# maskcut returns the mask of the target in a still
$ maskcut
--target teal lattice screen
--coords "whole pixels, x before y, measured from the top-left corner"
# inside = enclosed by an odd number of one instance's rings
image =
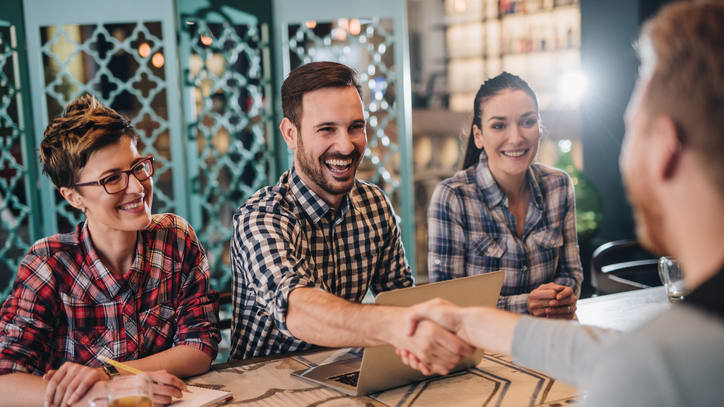
[[[290,70],[311,61],[334,60],[355,68],[359,73],[363,90],[362,98],[365,105],[365,118],[368,123],[368,141],[365,158],[360,165],[358,172],[359,177],[380,185],[390,197],[399,215],[400,161],[400,153],[397,141],[397,102],[395,96],[395,83],[397,79],[394,64],[394,38],[392,34],[394,23],[392,19],[378,19],[341,18],[331,22],[308,21],[302,24],[292,24],[288,25],[289,37]]]
[[[44,71],[44,96],[47,108],[46,112],[48,121],[62,112],[68,102],[85,93],[91,93],[108,105],[130,118],[140,137],[142,154],[152,154],[156,157],[157,167],[154,192],[154,212],[178,212],[180,208],[177,204],[173,181],[174,171],[180,165],[173,165],[176,151],[171,150],[171,144],[181,142],[179,133],[171,138],[167,90],[169,86],[167,81],[165,47],[160,21],[134,21],[117,23],[77,25],[53,25],[40,27],[41,48]],[[55,198],[59,231],[68,231],[81,220],[79,214],[62,199]]]
[[[32,242],[38,236],[39,222],[31,215],[39,209],[36,195],[32,181],[35,177],[36,168],[32,145],[32,129],[29,114],[29,91],[24,63],[25,57],[23,32],[16,25],[22,18],[17,10],[3,10],[3,15],[8,20],[0,20],[0,298],[4,298],[7,294],[18,264]],[[5,4],[6,7],[19,6],[19,4]]]
[[[47,177],[38,175],[36,149],[46,125],[71,99],[88,92],[130,118],[140,135],[140,150],[157,158],[153,212],[174,212],[190,220],[207,250],[212,268],[213,289],[226,290],[230,281],[228,251],[232,213],[249,195],[278,175],[278,169],[273,161],[272,100],[268,31],[270,8],[259,8],[265,15],[263,20],[216,2],[200,0],[160,1],[131,0],[120,10],[110,0],[69,0],[63,4],[49,0],[12,0],[0,6],[0,138],[0,272],[0,300],[5,298],[22,256],[34,241],[50,234],[69,231],[82,219],[54,190]],[[204,12],[183,13],[190,5],[203,5]],[[24,54],[22,34],[27,34],[28,54]],[[35,131],[28,126],[35,122]]]
[[[264,24],[236,22],[229,14],[223,17],[202,14],[182,16],[182,49],[189,53],[182,56],[185,101],[185,116],[188,139],[188,164],[192,196],[192,222],[201,226],[199,235],[205,246],[211,264],[213,285],[220,290],[230,289],[231,281],[229,243],[232,236],[232,217],[236,208],[258,189],[271,182],[272,158],[269,137],[274,133],[270,130],[272,119],[269,103],[271,96],[268,54],[268,30]]]

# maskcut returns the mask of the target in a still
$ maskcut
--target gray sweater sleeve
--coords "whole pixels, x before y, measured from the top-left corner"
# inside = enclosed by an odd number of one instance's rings
[[[576,387],[580,387],[587,383],[593,371],[594,365],[601,353],[609,346],[622,336],[622,332],[583,325],[569,321],[551,320],[526,316],[521,316],[515,327],[512,350],[512,355],[515,363],[527,367],[542,371],[551,376]]]

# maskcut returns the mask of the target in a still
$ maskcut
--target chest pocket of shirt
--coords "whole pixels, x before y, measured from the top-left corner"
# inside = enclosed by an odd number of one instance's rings
[[[66,316],[68,328],[67,337],[70,346],[66,346],[64,338],[59,338],[57,345],[66,360],[91,366],[100,366],[101,362],[95,357],[101,354],[108,357],[117,358],[121,357],[119,322],[119,302],[100,303],[88,302],[73,298],[61,292],[61,299]]]
[[[382,248],[382,244],[381,239],[377,233],[369,233],[363,238],[356,242],[349,240],[345,242],[338,255],[339,261],[337,265],[337,270],[329,270],[337,274],[333,288],[335,294],[341,296],[350,301],[359,302],[363,299],[369,285],[373,278],[373,272],[382,273],[389,273],[389,270],[376,270]]]
[[[557,269],[557,262],[560,250],[563,245],[563,237],[559,227],[548,227],[531,233],[531,237],[540,250],[538,250],[539,256],[539,262],[546,263],[553,263],[553,270]]]
[[[500,242],[489,235],[485,234],[480,236],[473,236],[471,249],[466,255],[469,268],[465,271],[470,275],[498,271],[501,267],[502,256],[506,253],[506,248]]]
[[[144,357],[161,351],[170,348],[173,344],[173,338],[175,334],[175,316],[176,312],[171,301],[154,306],[148,310],[141,312],[139,316],[140,329],[143,334],[143,341],[140,347],[142,351],[140,357]]]

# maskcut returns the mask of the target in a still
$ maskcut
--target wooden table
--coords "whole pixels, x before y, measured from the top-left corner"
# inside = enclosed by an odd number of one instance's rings
[[[441,378],[435,378],[366,397],[355,398],[291,377],[290,372],[326,362],[344,354],[348,350],[326,350],[301,355],[266,358],[216,365],[207,374],[188,380],[192,384],[232,391],[235,397],[230,405],[245,406],[413,406],[514,406],[529,405],[557,407],[574,404],[577,394],[576,389],[539,372],[514,365],[509,359],[500,355],[487,354],[476,368]],[[666,296],[662,287],[580,300],[577,315],[582,323],[617,329],[629,330],[667,307]]]

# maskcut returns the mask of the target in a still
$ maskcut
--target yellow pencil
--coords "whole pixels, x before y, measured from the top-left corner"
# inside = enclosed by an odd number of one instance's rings
[[[104,363],[108,364],[132,374],[140,374],[145,372],[138,369],[120,362],[114,360],[104,356],[98,356],[98,360]]]
[[[132,374],[140,374],[144,373],[144,372],[136,368],[101,355],[97,357],[99,361],[108,364]],[[183,391],[189,392],[191,391],[184,387]]]

